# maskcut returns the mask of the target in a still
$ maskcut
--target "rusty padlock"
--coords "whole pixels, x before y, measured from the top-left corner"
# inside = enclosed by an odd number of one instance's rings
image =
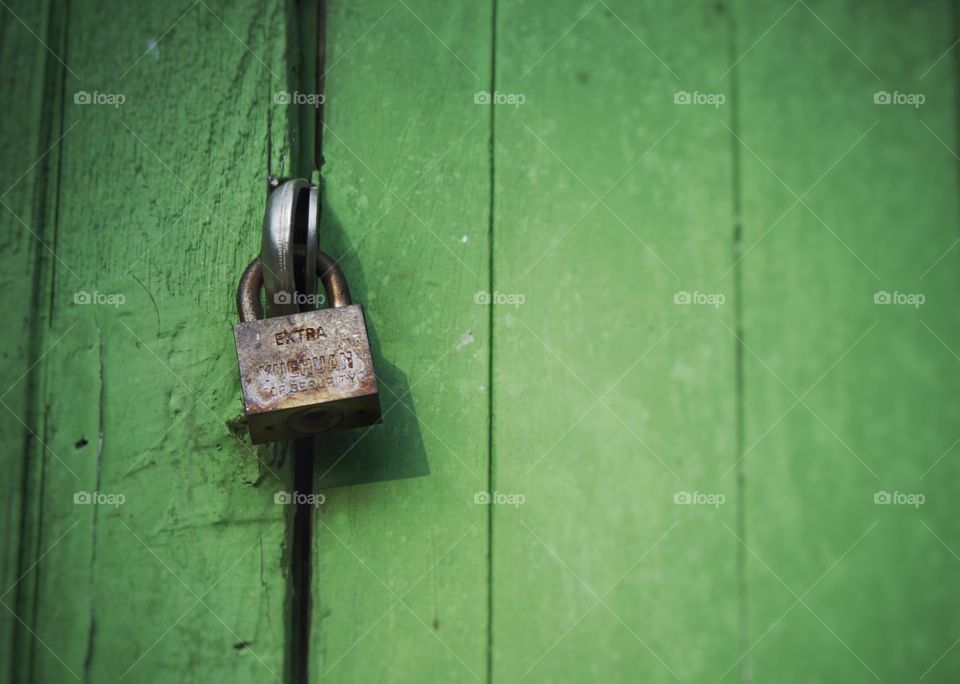
[[[259,293],[263,285],[263,265],[259,256],[244,271],[237,291],[237,307],[241,322],[233,327],[240,371],[245,416],[252,442],[257,444],[320,434],[329,430],[370,425],[380,421],[381,413],[376,376],[362,306],[351,302],[348,286],[341,270],[328,255],[318,251],[315,266],[332,307],[263,319]]]

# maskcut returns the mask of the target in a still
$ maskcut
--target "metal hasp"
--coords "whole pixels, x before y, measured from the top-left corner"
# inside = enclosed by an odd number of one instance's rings
[[[314,265],[324,285],[331,308],[261,319],[259,294],[264,278],[263,264],[259,257],[248,266],[241,278],[237,294],[237,304],[241,322],[234,327],[245,413],[252,443],[257,444],[315,435],[334,429],[359,427],[380,422],[381,412],[377,384],[362,305],[351,303],[349,290],[342,272],[329,256],[318,250]]]
[[[270,193],[264,216],[261,249],[267,309],[270,316],[294,314],[309,307],[303,305],[309,299],[303,295],[313,295],[316,277],[317,229],[319,210],[319,190],[301,178],[283,182]],[[304,246],[302,269],[298,270],[302,278],[298,283],[297,277],[296,246]]]

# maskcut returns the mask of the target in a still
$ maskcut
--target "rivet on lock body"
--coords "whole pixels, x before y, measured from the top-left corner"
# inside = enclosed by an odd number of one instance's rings
[[[237,305],[241,322],[234,327],[245,414],[252,442],[256,444],[316,435],[334,429],[359,427],[379,422],[381,415],[377,384],[362,305],[352,304],[346,280],[336,263],[324,252],[317,252],[316,269],[325,288],[330,308],[263,319],[259,293],[263,285],[263,265],[259,256],[248,266],[241,278],[237,294]]]

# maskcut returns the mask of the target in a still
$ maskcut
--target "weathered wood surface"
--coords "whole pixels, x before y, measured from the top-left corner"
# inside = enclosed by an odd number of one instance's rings
[[[31,457],[44,449],[30,434],[40,429],[33,379],[42,369],[42,345],[48,288],[40,283],[53,258],[46,241],[54,204],[47,199],[56,190],[55,173],[58,157],[59,111],[49,103],[58,101],[63,68],[30,31],[42,33],[58,48],[62,32],[62,23],[49,24],[49,3],[13,2],[0,9],[0,90],[4,92],[5,114],[0,120],[0,278],[0,292],[4,293],[7,334],[0,336],[0,435],[4,437],[3,476],[0,480],[0,537],[3,541],[0,564],[0,677],[4,682],[15,674],[20,654],[28,653],[36,644],[17,619],[28,615],[35,576],[29,570],[36,555],[35,543],[38,522],[30,492],[36,487],[35,472],[29,465]]]
[[[46,354],[37,386],[44,428],[31,451],[38,535],[29,564],[37,589],[23,618],[33,650],[13,654],[19,676],[37,681],[268,681],[282,677],[285,634],[286,507],[273,504],[287,466],[272,453],[258,452],[232,434],[226,423],[238,414],[238,381],[230,331],[237,274],[256,251],[266,169],[284,170],[285,149],[267,145],[271,122],[286,140],[286,111],[274,105],[273,93],[284,86],[283,9],[263,2],[198,3],[188,7],[75,1],[50,11],[68,26],[61,56],[65,64],[62,123],[48,137],[60,137],[57,193],[43,198],[56,208],[43,236],[57,254],[43,287],[53,288],[49,316],[38,343]],[[94,492],[115,498],[84,505]],[[44,34],[43,21],[30,28]]]
[[[738,153],[742,161],[745,403],[746,560],[749,612],[745,662],[756,681],[781,680],[862,682],[893,681],[955,682],[960,676],[960,603],[956,590],[960,536],[956,513],[957,439],[960,434],[960,309],[958,303],[957,94],[954,9],[947,3],[783,3],[738,2],[738,54],[746,53],[735,69],[741,95]],[[921,106],[874,103],[877,92],[925,95]],[[923,294],[923,305],[874,304],[876,294]],[[884,492],[926,496],[920,506],[874,503]]]
[[[327,3],[323,247],[342,263],[357,301],[366,304],[386,420],[371,430],[332,435],[317,446],[316,488],[309,660],[312,681],[956,681],[960,666],[960,616],[955,595],[960,539],[950,494],[956,473],[960,315],[956,306],[958,265],[956,11],[948,3],[706,2],[557,2],[548,9],[515,0],[457,5],[420,0]],[[276,104],[279,90],[311,94],[310,4],[214,3],[146,6],[84,1],[0,7],[3,90],[12,103],[2,123],[0,274],[13,330],[0,341],[0,427],[12,448],[5,452],[0,663],[12,681],[270,681],[290,675],[290,511],[272,502],[291,480],[283,449],[255,450],[226,427],[240,410],[231,328],[236,277],[258,247],[264,173],[310,173],[310,111]],[[921,107],[874,104],[876,92],[925,95]],[[922,306],[873,303],[880,292],[924,295]],[[78,92],[124,95],[121,105],[75,103]],[[921,505],[876,504],[883,492],[925,496]],[[120,505],[73,503],[81,492],[124,496]]]
[[[324,154],[324,229],[320,244],[342,263],[356,299],[365,304],[380,377],[384,423],[369,430],[333,435],[319,444],[318,484],[327,501],[317,510],[311,667],[313,681],[484,681],[487,676],[487,508],[473,503],[475,494],[487,489],[489,420],[489,308],[476,303],[476,293],[489,290],[490,110],[474,103],[474,92],[490,87],[491,3],[378,2],[328,4]]]
[[[503,93],[524,95],[521,106],[495,105],[494,290],[525,297],[522,305],[494,307],[494,488],[527,497],[523,506],[493,506],[493,681],[711,681],[733,657],[737,646],[736,540],[725,528],[735,527],[736,481],[720,474],[735,458],[734,296],[732,275],[716,278],[732,262],[732,171],[728,131],[731,108],[675,105],[675,93],[705,91],[730,49],[726,12],[714,3],[555,3],[544,13],[525,2],[498,2],[496,88]],[[683,492],[725,496],[720,506],[675,504]],[[724,296],[720,306],[675,303],[682,292]],[[727,83],[712,89],[730,100]]]

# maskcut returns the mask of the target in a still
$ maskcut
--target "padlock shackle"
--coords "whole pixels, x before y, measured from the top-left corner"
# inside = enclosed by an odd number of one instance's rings
[[[263,318],[263,308],[260,301],[260,291],[264,285],[263,263],[258,255],[245,269],[239,281],[236,299],[238,313],[241,323]],[[323,285],[328,300],[334,308],[349,306],[352,302],[346,278],[335,261],[325,253],[318,251],[316,261],[316,272]]]
[[[236,296],[237,311],[241,322],[263,319],[263,311],[259,294],[264,282],[263,277],[263,263],[258,255],[245,269],[240,279]]]
[[[336,308],[351,305],[352,301],[346,278],[336,261],[324,252],[317,250],[316,265],[316,273],[324,288],[327,297],[332,307]]]

